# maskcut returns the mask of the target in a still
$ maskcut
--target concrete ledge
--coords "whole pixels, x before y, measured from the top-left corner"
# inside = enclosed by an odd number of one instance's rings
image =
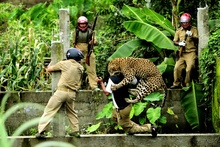
[[[46,139],[40,140],[37,139],[33,136],[24,136],[12,137],[8,137],[9,139],[16,138],[15,145],[14,143],[13,147],[33,147],[38,144],[47,141],[59,141],[69,143],[77,147],[125,147],[123,146],[130,147],[136,147],[134,146],[143,147],[149,146],[152,147],[191,147],[219,147],[220,145],[220,134],[212,133],[208,133],[206,134],[160,134],[155,138],[154,138],[149,134],[136,134],[132,135],[120,134],[103,134],[85,135],[81,135],[81,138],[69,137],[70,136],[60,137],[47,137]]]
[[[102,91],[98,92],[93,92],[90,90],[80,90],[77,94],[75,106],[78,115],[80,131],[83,132],[86,128],[92,124],[96,124],[100,122],[100,120],[96,120],[96,116],[103,108],[106,104],[110,102],[106,96],[104,95]],[[183,109],[180,101],[180,97],[181,89],[173,89],[175,90],[168,89],[167,97],[165,105],[162,110],[162,115],[167,118],[167,123],[163,125],[160,133],[168,134],[167,133],[173,134],[176,133],[192,133],[191,127],[190,127],[185,118]],[[29,102],[41,104],[46,105],[52,93],[51,91],[47,91],[43,92],[44,91],[36,92],[32,91],[14,92],[0,92],[0,102],[5,94],[6,93],[11,93],[6,105],[6,110],[16,104],[20,102]],[[44,110],[40,110],[33,107],[28,107],[23,109],[22,109],[13,114],[7,119],[6,124],[6,128],[8,132],[14,132],[19,126],[27,121],[37,117],[41,116]],[[177,117],[174,116],[167,113],[168,108],[172,109]],[[28,130],[21,135],[32,135]],[[69,125],[68,119],[66,117],[65,126]],[[101,119],[105,123],[111,119]],[[53,127],[54,123],[51,123],[52,128]],[[37,126],[33,126],[32,128],[37,128]],[[213,132],[208,132],[211,133]]]

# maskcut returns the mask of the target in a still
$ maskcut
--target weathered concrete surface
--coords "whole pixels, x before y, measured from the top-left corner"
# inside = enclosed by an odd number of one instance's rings
[[[160,134],[155,138],[154,138],[149,134],[137,134],[133,135],[119,134],[101,134],[99,135],[84,135],[83,134],[81,138],[69,137],[51,137],[41,140],[36,139],[35,137],[31,136],[16,137],[16,142],[15,142],[13,147],[33,147],[38,144],[47,141],[60,141],[72,144],[76,147],[219,147],[220,145],[220,135],[218,134]],[[56,147],[61,147],[58,143]]]
[[[97,114],[101,111],[105,104],[107,104],[109,101],[103,93],[101,92],[96,93],[89,90],[81,90],[77,95],[75,106],[75,108],[77,112],[80,124],[79,125],[81,130],[85,130],[89,125],[93,124],[97,124],[100,120],[96,120],[96,114]],[[6,110],[10,108],[16,104],[20,102],[28,102],[41,104],[44,106],[46,105],[52,93],[51,91],[39,92],[32,92],[28,91],[30,92],[11,92],[10,91],[11,95],[8,99],[6,106]],[[9,133],[11,133],[15,131],[19,126],[27,121],[37,117],[40,117],[43,113],[43,108],[42,110],[38,109],[33,106],[34,107],[29,107],[18,110],[17,112],[12,114],[6,121],[6,127]],[[0,103],[4,96],[6,92],[0,92]],[[30,133],[28,132],[24,132],[25,135],[30,135]],[[68,126],[68,121],[66,117],[66,126]],[[48,127],[49,131],[52,127]],[[32,128],[37,128],[37,125]]]
[[[81,90],[77,95],[76,101],[75,108],[78,114],[80,128],[81,132],[91,124],[96,124],[101,121],[96,119],[96,114],[98,114],[109,101],[102,91],[95,93],[89,90]],[[167,117],[167,123],[162,126],[162,133],[190,133],[189,126],[185,119],[183,110],[180,101],[180,94],[181,90],[168,90],[168,94],[165,106],[162,111],[163,116]],[[41,104],[45,106],[53,92],[47,91],[45,92],[12,92],[5,109],[8,109],[19,102],[29,102]],[[6,127],[9,133],[14,131],[19,126],[25,122],[36,117],[40,117],[44,111],[38,109],[34,107],[27,107],[29,108],[22,109],[13,114],[8,118],[6,123],[7,125]],[[167,108],[171,108],[177,116],[177,118],[167,113]],[[0,92],[0,102],[3,97],[5,93]],[[30,132],[25,132],[24,135],[30,135]],[[68,119],[65,125],[68,126]],[[32,128],[37,128],[37,125]],[[107,119],[105,122],[109,121]]]

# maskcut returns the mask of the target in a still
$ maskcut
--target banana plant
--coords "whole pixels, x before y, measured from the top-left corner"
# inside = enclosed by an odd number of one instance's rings
[[[135,34],[137,38],[126,43],[119,47],[113,55],[108,58],[108,60],[111,60],[118,57],[123,57],[131,55],[134,50],[140,47],[143,47],[143,42],[149,42],[160,54],[162,49],[173,50],[177,50],[177,48],[169,37],[173,37],[175,32],[171,22],[165,18],[161,15],[148,8],[137,8],[131,7],[127,5],[124,5],[122,9],[122,13],[127,17],[129,18],[129,21],[125,21],[123,24],[126,29],[131,32]]]
[[[192,81],[191,87],[183,88],[184,91],[181,92],[181,102],[184,112],[185,117],[187,121],[190,125],[192,129],[192,131],[196,131],[195,132],[201,131],[202,127],[202,122],[204,122],[205,121],[201,119],[204,118],[201,116],[204,116],[204,112],[202,109],[201,104],[201,100],[202,100],[204,96],[203,87],[201,84],[196,84]]]

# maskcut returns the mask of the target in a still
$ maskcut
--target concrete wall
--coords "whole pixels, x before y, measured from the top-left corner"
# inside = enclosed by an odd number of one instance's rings
[[[77,109],[81,130],[82,130],[88,127],[88,126],[92,124],[95,124],[99,121],[96,121],[95,116],[97,113],[101,111],[103,107],[108,101],[106,97],[100,92],[101,93],[93,93],[90,91],[85,90],[78,93],[76,102],[75,107],[76,111]],[[20,102],[28,102],[41,104],[45,106],[47,103],[52,94],[51,90],[46,92],[23,92],[19,93],[15,92],[11,92],[11,94],[6,105],[6,110],[10,108],[12,106]],[[23,108],[18,111],[14,113],[7,119],[6,123],[6,127],[9,133],[13,132],[19,126],[27,121],[36,117],[40,117],[43,113],[43,109],[41,110],[33,106],[34,107],[29,107]],[[0,93],[0,101],[3,97],[5,93]],[[68,126],[68,120],[66,120],[66,126]],[[23,134],[29,135],[28,132],[27,132]],[[51,130],[51,127],[47,129]]]
[[[78,113],[80,128],[82,132],[91,124],[96,124],[101,121],[95,119],[96,114],[100,112],[104,106],[104,105],[108,103],[109,101],[105,95],[101,92],[96,93],[92,93],[92,91],[88,90],[83,90],[78,93],[75,106]],[[168,97],[166,101],[165,106],[163,109],[163,113],[162,115],[167,117],[167,123],[162,126],[162,133],[187,133],[191,131],[185,119],[183,111],[181,106],[180,99],[180,90],[168,90]],[[41,104],[45,106],[52,93],[51,94],[51,90],[46,92],[24,92],[18,93],[13,91],[7,102],[6,109],[8,109],[12,106],[20,102],[28,102]],[[6,123],[6,127],[9,133],[13,132],[19,126],[27,121],[36,117],[40,117],[44,111],[38,109],[34,107],[29,107],[22,109],[13,114],[8,118]],[[169,115],[166,111],[167,111],[168,107],[171,108],[178,117],[178,119],[173,116]],[[5,93],[0,93],[0,100],[2,99]],[[25,132],[24,135],[30,135],[29,132]],[[102,120],[103,121],[108,122],[110,119]],[[66,126],[68,126],[68,121],[66,121]],[[32,128],[38,128],[36,126]],[[50,126],[48,129],[51,130]]]

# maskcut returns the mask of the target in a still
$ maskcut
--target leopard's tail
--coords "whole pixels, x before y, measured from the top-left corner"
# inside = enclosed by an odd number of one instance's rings
[[[162,102],[160,106],[162,107],[160,108],[164,107],[167,96],[167,87],[164,83],[163,89],[164,95]]]

